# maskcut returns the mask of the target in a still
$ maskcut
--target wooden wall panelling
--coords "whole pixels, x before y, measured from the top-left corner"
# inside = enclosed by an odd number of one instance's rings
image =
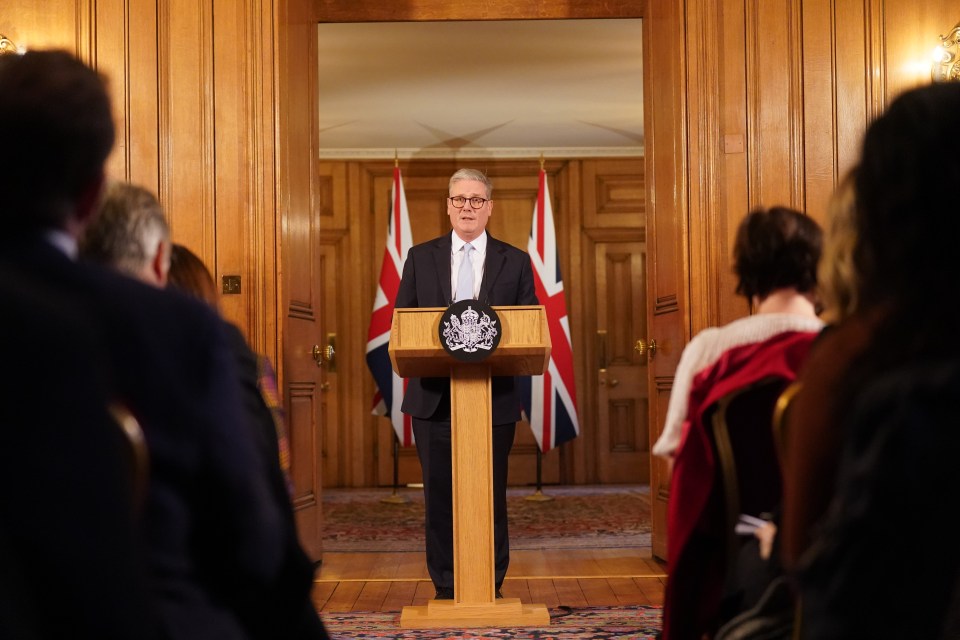
[[[836,141],[837,127],[841,125],[837,120],[837,102],[839,97],[836,90],[837,60],[836,3],[832,0],[814,0],[803,4],[803,24],[804,118],[809,135],[805,136],[805,171],[808,195],[808,213],[821,222],[825,219],[824,208],[837,179],[839,149]]]
[[[76,13],[77,19],[76,26],[77,30],[76,37],[77,46],[76,51],[78,56],[88,64],[97,69],[97,21],[96,0],[76,0]]]
[[[882,111],[886,104],[887,94],[886,50],[885,37],[885,10],[886,0],[864,0],[867,14],[865,21],[869,41],[867,49],[868,55],[866,71],[869,78],[870,90],[869,112],[871,121]]]
[[[98,70],[107,76],[116,127],[116,144],[107,164],[107,174],[112,179],[125,180],[144,187],[155,194],[159,193],[159,119],[157,13],[156,0],[129,0],[118,3],[97,2],[93,9],[93,54]]]
[[[867,71],[873,39],[869,30],[870,0],[859,3],[814,2],[805,4],[803,9],[804,41],[804,124],[806,132],[805,147],[807,198],[807,213],[820,222],[826,223],[826,207],[836,182],[856,162],[861,138],[872,109],[872,93],[873,75]]]
[[[89,36],[91,26],[90,22],[89,1],[79,0],[5,0],[0,6],[0,32],[18,45],[31,49],[59,48],[69,50],[88,62],[90,54],[90,43],[81,39]]]
[[[801,26],[798,0],[749,0],[746,5],[748,132],[747,147],[750,158],[749,207],[782,204],[802,209],[806,206],[803,177],[802,108]]]
[[[940,42],[939,35],[945,35],[960,19],[960,7],[955,0],[927,0],[923,2],[912,2],[908,0],[886,0],[882,5],[882,18],[883,48],[886,88],[885,105],[904,91],[930,82],[931,53]]]
[[[705,325],[716,324],[720,315],[722,274],[727,263],[725,255],[725,211],[722,205],[720,174],[720,116],[721,90],[720,57],[714,52],[736,50],[736,42],[721,42],[719,27],[721,6],[708,0],[697,0],[686,5],[688,59],[686,97],[691,115],[688,121],[688,152],[690,160],[689,203],[690,252],[691,272],[701,276],[691,281],[691,299],[698,302],[689,308],[695,332]]]
[[[731,3],[724,3],[719,30],[719,42],[716,50],[724,52],[720,64],[720,105],[718,105],[722,137],[718,142],[721,154],[719,158],[722,213],[712,226],[720,240],[713,245],[708,263],[715,274],[713,296],[717,298],[718,322],[725,323],[743,315],[748,310],[741,297],[729,295],[736,289],[736,280],[731,267],[731,256],[737,224],[749,208],[749,160],[746,148],[747,114],[745,65],[746,61],[745,7],[743,2]],[[691,241],[698,236],[695,232],[691,232]],[[695,292],[690,299],[697,299]]]
[[[578,456],[575,468],[578,481],[584,483],[596,483],[598,476],[597,461],[600,455],[598,449],[598,431],[604,428],[597,410],[599,393],[597,384],[598,372],[602,362],[603,338],[598,332],[600,321],[596,306],[603,283],[598,281],[598,274],[596,243],[582,223],[593,201],[580,189],[580,217],[578,251],[580,255],[575,276],[581,284],[578,288],[578,304],[570,309],[578,320],[579,330],[573,334],[581,339],[582,349],[574,350],[574,361],[583,372],[578,385],[577,394],[581,428],[581,433],[577,447]],[[583,164],[590,161],[580,161],[581,179],[585,170]]]
[[[324,185],[321,191],[317,209],[318,223],[321,229],[325,231],[347,231],[349,227],[348,216],[348,200],[347,165],[343,163],[317,162],[317,174]]]
[[[590,381],[592,373],[590,353],[593,343],[590,338],[592,323],[588,322],[588,309],[592,313],[592,291],[597,284],[582,269],[585,258],[581,248],[583,233],[583,197],[582,160],[569,160],[557,171],[555,180],[556,192],[552,191],[555,221],[560,255],[570,257],[561,261],[571,334],[580,436],[559,448],[560,464],[560,479],[561,483],[582,484],[593,478],[594,440],[590,435],[597,430],[590,410],[593,400]]]
[[[187,245],[200,256],[215,275],[219,275],[216,261],[214,101],[213,72],[213,7],[211,1],[181,0],[166,0],[158,5],[160,104],[160,200],[164,205],[174,239]]]
[[[585,202],[597,203],[595,207],[591,206],[584,210],[585,218],[583,222],[585,228],[642,228],[645,224],[645,186],[643,173],[636,159],[616,158],[618,159],[599,159],[583,164],[583,190]]]
[[[251,238],[245,258],[249,262],[256,288],[250,288],[246,299],[250,321],[248,332],[252,346],[278,366],[280,353],[278,340],[280,315],[278,242],[279,234],[278,210],[276,206],[276,114],[277,83],[274,70],[276,62],[273,46],[248,47],[247,64],[250,118],[247,134],[250,138],[252,160],[247,167],[252,215],[248,217],[247,225]],[[246,29],[248,41],[273,41],[274,15],[273,1],[247,0],[249,14]]]
[[[358,393],[367,398],[373,397],[364,393],[370,379],[365,359],[367,332],[373,301],[369,283],[375,283],[379,276],[380,257],[374,246],[364,240],[364,228],[370,226],[370,206],[364,186],[365,174],[360,163],[348,163],[347,168],[347,198],[345,204],[348,232],[343,244],[347,258],[344,272],[339,275],[344,294],[336,299],[340,330],[337,335],[337,349],[343,353],[360,355],[339,360],[338,370],[344,382],[340,405],[341,423],[348,425],[343,437],[346,453],[341,484],[348,486],[375,486],[376,468],[375,445],[376,439],[370,413],[370,403],[348,402],[349,397]],[[350,322],[354,318],[365,318],[365,322]]]
[[[832,85],[834,89],[835,101],[834,125],[831,129],[821,128],[818,122],[805,122],[807,137],[826,147],[834,147],[834,186],[841,176],[853,166],[859,158],[862,136],[872,115],[871,100],[873,75],[867,72],[871,46],[874,39],[868,31],[868,7],[870,0],[861,3],[853,2],[835,4],[830,31],[832,40],[835,44]],[[825,210],[831,189],[825,193],[827,185],[825,181],[815,186],[819,187],[816,201],[808,193],[807,212],[820,222],[826,222]],[[808,187],[816,182],[816,176],[807,175]],[[827,131],[832,131],[833,136],[827,137]]]
[[[128,111],[131,95],[129,65],[129,27],[126,3],[96,4],[93,10],[93,35],[91,40],[96,69],[107,77],[116,131],[115,145],[107,163],[107,174],[113,179],[126,179],[129,174],[130,128]],[[142,185],[156,193],[156,180],[153,185]],[[155,44],[151,48],[156,52]]]
[[[253,106],[248,100],[253,93],[247,66],[247,24],[250,18],[247,5],[233,0],[212,0],[211,19],[215,20],[216,28],[212,30],[212,76],[210,80],[213,103],[212,139],[215,165],[213,172],[214,206],[215,282],[219,283],[224,275],[239,275],[241,279],[241,294],[220,295],[222,313],[248,333],[251,323],[248,315],[255,310],[244,302],[258,296],[262,293],[262,283],[255,276],[253,264],[258,248],[262,256],[262,241],[256,227],[260,204],[254,201],[251,191],[259,158],[256,149],[258,130],[252,126],[251,113]]]
[[[357,0],[347,3],[336,0],[314,0],[314,5],[321,20],[327,22],[349,22],[405,20],[445,20],[528,19],[534,18],[549,19],[578,18],[630,18],[641,17],[642,2],[635,0],[609,0],[599,4],[594,0],[567,0],[561,3],[538,0],[518,0],[507,2],[496,0],[412,0],[408,2],[384,3],[377,0]]]

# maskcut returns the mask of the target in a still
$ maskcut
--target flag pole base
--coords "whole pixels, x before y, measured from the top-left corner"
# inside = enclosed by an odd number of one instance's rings
[[[395,491],[389,496],[380,499],[380,503],[395,504],[403,504],[409,502],[408,498],[404,496],[400,495]]]
[[[554,498],[551,496],[546,495],[538,488],[535,493],[525,497],[525,500],[537,502],[541,502],[552,501]]]

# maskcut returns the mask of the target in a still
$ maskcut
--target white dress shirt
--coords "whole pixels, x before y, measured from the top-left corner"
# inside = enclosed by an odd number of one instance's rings
[[[474,249],[472,257],[472,263],[474,274],[474,286],[473,297],[478,298],[483,275],[488,236],[485,231],[470,243]],[[452,236],[451,259],[451,292],[455,293],[457,289],[459,269],[465,254],[461,248],[467,243],[459,237],[455,232],[451,232]]]

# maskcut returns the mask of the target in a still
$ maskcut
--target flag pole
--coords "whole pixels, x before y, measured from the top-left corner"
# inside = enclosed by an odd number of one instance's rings
[[[399,440],[395,431],[394,433],[393,444],[393,485],[391,495],[381,499],[379,502],[393,504],[402,504],[408,502],[408,499],[398,493],[399,483]]]
[[[525,500],[541,502],[554,500],[551,496],[545,495],[542,491],[542,453],[539,447],[537,447],[536,454],[536,490],[534,494],[526,496]],[[545,162],[543,152],[541,152],[539,158],[540,172],[544,171]]]
[[[542,453],[539,447],[537,447],[536,454],[536,490],[534,494],[529,495],[524,499],[531,501],[536,501],[541,502],[554,500],[551,496],[545,495],[542,491]]]
[[[390,421],[394,437],[392,442],[393,482],[391,495],[380,500],[385,503],[405,503],[409,500],[399,493],[399,448],[408,441],[403,424],[393,424],[400,416],[401,391],[398,397],[394,397],[393,388],[398,379],[391,366],[388,355],[389,333],[393,308],[392,303],[397,294],[396,286],[401,279],[402,265],[411,242],[408,216],[399,165],[399,150],[394,148],[394,178],[391,199],[391,205],[383,263],[368,334],[367,363],[375,380],[378,390],[374,404],[374,413],[378,415],[385,413]]]

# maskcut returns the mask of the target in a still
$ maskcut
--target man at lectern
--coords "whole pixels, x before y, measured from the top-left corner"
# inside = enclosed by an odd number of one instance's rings
[[[488,305],[538,305],[530,259],[525,252],[490,236],[485,230],[493,209],[491,182],[481,171],[460,168],[450,179],[446,209],[452,225],[451,233],[413,247],[409,250],[395,304],[397,308],[444,307],[463,299],[477,299]],[[422,468],[426,511],[426,561],[438,599],[452,599],[454,595],[454,567],[451,446],[450,378],[410,378],[401,411],[411,416],[418,454]],[[521,408],[515,377],[492,377],[493,476],[495,575],[497,598],[509,564],[506,494],[508,461]]]

